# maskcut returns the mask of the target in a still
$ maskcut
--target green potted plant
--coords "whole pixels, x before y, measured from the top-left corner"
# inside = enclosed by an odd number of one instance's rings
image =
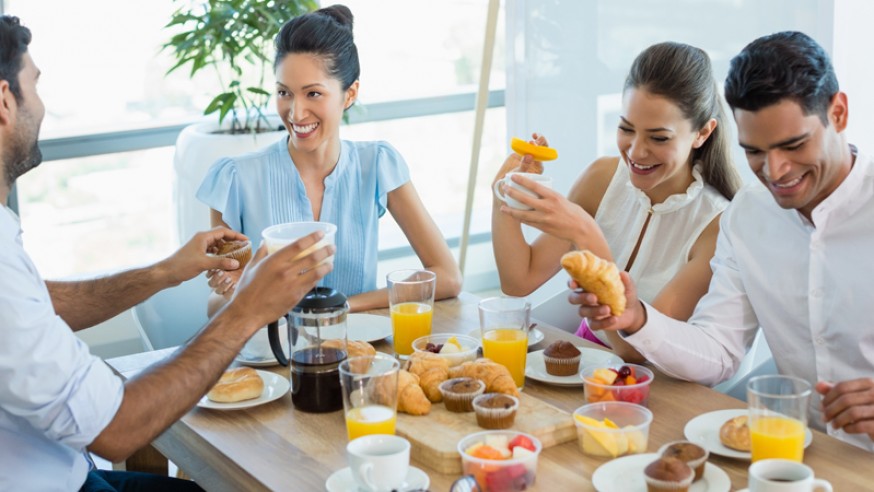
[[[209,167],[219,158],[253,151],[277,140],[286,132],[280,122],[265,115],[271,100],[272,88],[265,87],[265,81],[273,66],[274,39],[285,22],[294,17],[313,10],[318,6],[315,0],[174,0],[182,4],[173,14],[165,28],[173,33],[162,49],[171,51],[177,61],[168,72],[187,69],[192,77],[201,71],[214,72],[221,88],[204,110],[204,115],[217,114],[218,118],[213,122],[196,123],[183,129],[176,141],[174,160],[174,194],[177,239],[184,243],[194,232],[210,228],[208,207],[198,201],[195,194]]]
[[[315,9],[318,3],[313,0],[174,0],[185,4],[175,11],[165,28],[176,32],[162,48],[173,52],[176,62],[166,73],[189,67],[191,77],[202,70],[214,70],[223,91],[215,96],[205,109],[204,114],[218,113],[220,125],[230,115],[230,126],[226,131],[233,133],[258,132],[267,122],[265,113],[271,94],[264,87],[267,70],[272,69],[273,55],[273,40],[287,20]]]

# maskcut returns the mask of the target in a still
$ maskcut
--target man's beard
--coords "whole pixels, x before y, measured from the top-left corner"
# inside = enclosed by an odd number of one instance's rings
[[[16,144],[13,149],[10,156],[4,167],[5,175],[5,182],[7,187],[11,188],[15,182],[17,178],[38,166],[42,161],[42,154],[37,141],[35,141],[29,151],[25,152],[21,152]]]

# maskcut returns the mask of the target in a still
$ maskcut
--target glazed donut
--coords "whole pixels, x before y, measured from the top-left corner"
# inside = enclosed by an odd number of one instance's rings
[[[518,138],[514,137],[511,140],[511,149],[515,152],[521,155],[531,155],[535,161],[549,161],[557,159],[558,155],[555,149],[548,147],[535,145]]]
[[[742,415],[728,420],[720,427],[719,437],[722,444],[729,448],[739,451],[749,452],[751,448],[750,432],[747,423],[748,416]]]
[[[250,367],[241,367],[228,370],[224,373],[216,384],[207,394],[208,399],[220,403],[228,403],[257,398],[262,394],[264,387],[264,383],[258,372]]]
[[[620,277],[618,269],[614,263],[603,259],[587,250],[582,251],[572,251],[563,255],[561,259],[561,265],[581,288],[596,295],[600,304],[609,306],[614,316],[622,315],[626,307],[625,287]]]

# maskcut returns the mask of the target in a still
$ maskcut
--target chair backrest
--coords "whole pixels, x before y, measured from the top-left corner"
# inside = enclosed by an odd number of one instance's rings
[[[183,344],[197,333],[207,322],[207,301],[210,291],[207,281],[203,276],[198,276],[179,285],[159,292],[133,308],[133,316],[141,336],[145,350],[155,350]]]
[[[777,369],[771,351],[760,327],[750,348],[747,352],[734,376],[727,380],[715,386],[714,389],[733,397],[741,400],[746,401],[746,387],[749,380],[753,377],[761,375],[777,374]]]
[[[554,294],[542,302],[534,306],[531,311],[531,317],[567,332],[571,333],[575,333],[579,327],[581,322],[581,318],[578,311],[578,307],[569,303],[567,299],[570,292],[565,289]]]

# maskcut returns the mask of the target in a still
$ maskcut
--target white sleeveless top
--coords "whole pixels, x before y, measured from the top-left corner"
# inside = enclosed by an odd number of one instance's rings
[[[687,262],[691,248],[707,225],[728,206],[729,201],[714,188],[704,183],[697,164],[692,171],[694,181],[683,194],[672,195],[662,203],[653,206],[646,194],[631,183],[627,167],[620,162],[595,215],[595,220],[602,230],[618,267],[624,270],[637,243],[648,213],[652,211],[652,216],[629,274],[635,282],[639,297],[649,303]]]

